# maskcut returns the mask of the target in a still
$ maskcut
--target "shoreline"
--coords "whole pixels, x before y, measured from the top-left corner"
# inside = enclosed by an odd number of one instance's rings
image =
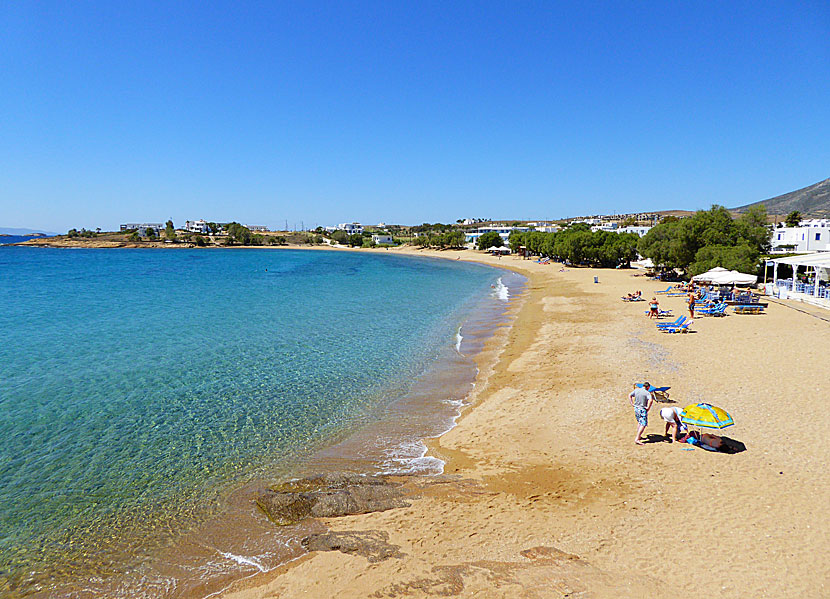
[[[200,570],[197,558],[201,558],[204,563],[217,562],[221,561],[218,556],[213,557],[205,553],[205,549],[215,546],[219,553],[230,559],[236,560],[241,566],[248,565],[254,565],[259,569],[265,568],[270,570],[271,566],[267,566],[267,561],[262,561],[262,567],[256,553],[246,553],[243,547],[239,544],[242,540],[239,534],[231,534],[225,538],[222,533],[232,531],[232,525],[250,526],[252,535],[269,534],[266,528],[272,526],[270,522],[263,522],[262,514],[249,514],[256,510],[251,499],[263,488],[275,483],[278,478],[270,478],[263,481],[250,481],[230,494],[226,505],[230,506],[228,522],[230,526],[222,523],[224,516],[215,517],[203,527],[199,526],[200,530],[187,532],[178,545],[184,548],[187,557],[183,562],[177,563],[177,550],[170,552],[165,550],[157,556],[161,559],[152,559],[149,563],[161,564],[160,569],[153,567],[146,571],[142,566],[143,578],[149,573],[163,576],[157,576],[160,580],[164,577],[164,573],[177,569],[183,572],[190,569]],[[493,296],[493,290],[489,290],[481,299],[473,299],[471,305],[461,308],[459,315],[463,316],[464,335],[470,339],[464,339],[465,344],[475,339],[476,331],[467,328],[477,313],[481,317],[481,312],[486,310],[499,312],[497,322],[490,323],[491,318],[486,320],[487,324],[485,334],[489,346],[492,339],[509,318],[506,314],[507,306],[515,305],[517,298],[511,298],[510,302],[502,305],[501,300]],[[354,455],[346,462],[358,471],[366,470],[368,464],[372,465],[371,470],[377,470],[377,466],[381,465],[381,461],[371,459],[355,449],[359,449],[360,442],[353,442],[360,435],[366,440],[366,430],[375,430],[376,423],[365,425],[351,432],[345,440],[335,441],[335,447],[340,446],[352,440],[351,454],[346,450],[346,454]],[[460,406],[466,401],[471,392],[471,388],[466,388],[461,396],[453,398],[452,415],[445,428],[441,423],[441,430],[422,428],[422,433],[418,435],[419,442],[424,442],[435,435],[439,435],[454,427],[459,415]],[[128,589],[132,587],[130,580],[117,576],[112,580],[112,584],[106,583],[106,588],[101,588],[96,591],[89,587],[86,592],[93,596],[121,596]],[[210,589],[210,596],[222,591],[216,591],[216,586],[209,583],[201,584],[186,584],[194,581],[182,579],[180,587],[185,592],[173,596],[198,597],[206,596],[197,589]],[[332,447],[327,447],[306,458],[291,471],[301,476],[303,472],[319,472],[314,466],[308,467],[308,463],[316,461],[320,464],[320,454],[331,451]],[[447,412],[447,408],[442,408],[433,399],[437,397],[448,397],[445,389],[435,388],[429,399],[437,407],[427,407],[428,415],[440,417],[439,411]],[[339,454],[335,463],[325,466],[320,470],[335,472],[346,463],[342,458],[343,454]],[[438,375],[450,365],[443,358],[439,356],[440,363],[435,364],[429,368]],[[404,477],[431,476],[433,473],[423,472],[403,472],[393,473],[392,476]],[[303,531],[316,530],[314,525],[308,526],[300,525],[300,534],[288,535],[295,538],[297,548]],[[53,589],[58,595],[38,593],[34,596],[63,596],[64,588]],[[505,276],[514,269],[497,269],[503,274],[493,273],[492,277]],[[468,355],[463,359],[471,364],[476,363],[476,356]],[[440,379],[447,383],[453,376],[433,376],[436,380]],[[250,575],[237,576],[238,572],[231,577],[240,580],[247,580]],[[413,256],[433,259],[435,256],[423,256],[416,252]],[[245,555],[255,556],[252,561],[246,560]],[[289,563],[304,556],[289,558]],[[423,425],[433,421],[428,419],[419,423]],[[74,587],[74,591],[69,587],[70,593],[79,591],[78,587]],[[425,444],[423,448],[424,454],[428,454],[428,449]],[[392,405],[406,399],[402,398],[394,401]],[[390,443],[394,440],[392,436],[387,435]],[[425,372],[423,376],[427,376],[431,372]],[[472,383],[479,377],[474,376]],[[404,408],[403,413],[410,413]],[[403,436],[404,429],[399,430]],[[395,432],[390,429],[385,432]],[[479,320],[479,324],[486,321]],[[441,404],[448,403],[442,400]],[[238,552],[234,547],[240,548]],[[258,546],[256,541],[253,546]]]
[[[330,531],[374,531],[399,550],[399,556],[374,563],[359,555],[332,551],[310,553],[271,573],[252,577],[219,595],[234,599],[313,596],[431,596],[542,597],[575,594],[596,597],[645,596],[672,597],[680,587],[709,588],[726,597],[824,596],[830,586],[828,519],[815,518],[830,497],[830,482],[823,466],[829,451],[799,433],[798,423],[770,419],[786,387],[788,409],[811,415],[810,430],[822,430],[829,417],[810,408],[815,398],[828,395],[830,333],[823,322],[774,305],[763,317],[733,316],[723,319],[696,319],[694,335],[662,335],[643,316],[641,306],[620,303],[619,296],[638,287],[651,294],[659,286],[628,271],[573,269],[559,274],[559,265],[544,266],[512,257],[500,260],[466,251],[464,257],[528,275],[527,294],[492,368],[452,430],[429,443],[430,454],[445,460],[445,475],[430,481],[411,481],[415,496],[410,507],[366,515],[324,519],[319,523]],[[625,398],[633,382],[645,380],[672,387],[671,398],[680,406],[704,400],[728,408],[738,424],[725,434],[746,444],[747,450],[733,456],[690,451],[662,441],[663,428],[656,409],[651,412],[645,448],[633,445],[633,419]],[[424,257],[455,258],[426,250],[407,251]],[[775,353],[767,353],[763,339],[776,336]],[[682,301],[664,300],[678,315],[683,313]]]

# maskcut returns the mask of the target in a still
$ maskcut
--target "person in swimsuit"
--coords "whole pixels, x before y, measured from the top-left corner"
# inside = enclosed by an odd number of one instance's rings
[[[659,318],[659,303],[655,296],[653,297],[650,303],[649,308],[650,306],[649,318]]]

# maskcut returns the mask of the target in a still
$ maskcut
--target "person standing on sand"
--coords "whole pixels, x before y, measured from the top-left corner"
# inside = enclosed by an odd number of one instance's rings
[[[688,307],[690,315],[690,318],[694,318],[694,310],[696,298],[695,297],[695,293],[691,292],[688,297]]]
[[[648,412],[653,404],[654,400],[654,394],[650,391],[651,387],[648,382],[644,382],[642,387],[635,386],[633,391],[629,395],[630,402],[635,411],[635,415],[638,425],[637,431],[634,442],[639,445],[644,445],[641,437],[648,423]]]
[[[655,296],[653,297],[650,303],[649,317],[650,319],[655,318],[659,318],[659,303]]]

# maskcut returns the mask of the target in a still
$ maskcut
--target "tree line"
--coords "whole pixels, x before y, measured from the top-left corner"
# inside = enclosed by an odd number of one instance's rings
[[[424,247],[453,248],[459,248],[464,247],[466,238],[465,232],[458,230],[450,230],[442,233],[432,231],[419,236],[413,240],[413,244],[417,246]]]
[[[508,239],[508,243],[512,251],[519,252],[523,246],[529,253],[575,264],[612,268],[622,265],[626,266],[637,257],[637,245],[639,238],[635,233],[620,233],[605,231],[591,232],[589,224],[577,223],[561,231],[548,233],[536,231],[512,231]],[[485,237],[483,234],[479,241]]]
[[[748,273],[758,272],[761,255],[768,252],[770,247],[770,228],[767,222],[766,209],[762,206],[753,206],[736,220],[724,206],[713,205],[709,210],[700,210],[690,217],[681,219],[666,217],[661,223],[654,227],[639,241],[638,248],[640,254],[651,259],[655,266],[665,269],[679,269],[692,276],[705,272],[717,266]]]

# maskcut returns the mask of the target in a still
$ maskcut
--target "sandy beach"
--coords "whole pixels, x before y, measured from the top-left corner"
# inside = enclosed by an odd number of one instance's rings
[[[765,315],[695,320],[693,335],[661,335],[643,314],[643,303],[626,304],[618,297],[640,288],[649,296],[661,286],[628,270],[561,269],[511,257],[500,260],[472,252],[452,254],[522,271],[531,278],[514,325],[492,349],[498,355],[456,428],[432,443],[431,453],[448,461],[444,477],[410,480],[407,484],[414,496],[410,507],[322,521],[329,530],[362,532],[394,549],[390,558],[378,559],[336,551],[314,552],[281,569],[242,582],[222,595],[230,599],[310,597],[671,597],[683,592],[705,590],[723,597],[827,597],[830,589],[830,522],[825,513],[830,497],[830,480],[825,467],[828,450],[822,435],[830,421],[822,404],[830,389],[830,330],[826,321],[773,303]],[[663,424],[657,412],[663,405],[684,405],[704,400],[729,410],[737,424],[723,433],[745,444],[747,451],[732,455],[687,450],[662,440]],[[636,422],[626,397],[635,380],[671,387],[670,398],[677,404],[654,404],[646,433],[653,442],[639,447],[632,442]],[[683,298],[663,298],[663,306],[683,314]]]

